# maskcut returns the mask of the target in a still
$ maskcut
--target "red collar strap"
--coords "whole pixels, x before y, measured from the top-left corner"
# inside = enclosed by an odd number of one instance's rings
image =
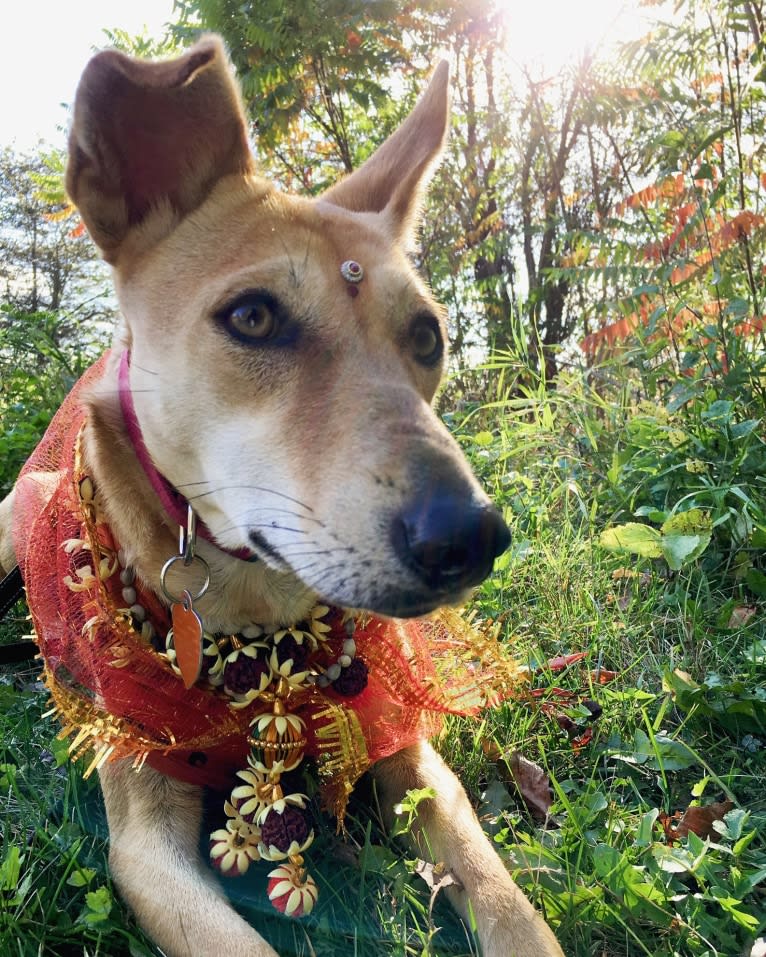
[[[121,353],[118,376],[118,387],[119,399],[128,438],[132,446],[137,460],[159,500],[165,512],[178,526],[186,527],[189,502],[157,469],[145,444],[141,428],[136,413],[129,381],[130,363],[130,351],[126,349]],[[198,519],[197,532],[201,537],[229,555],[244,561],[254,561],[258,559],[247,547],[233,550],[220,545],[203,522]]]

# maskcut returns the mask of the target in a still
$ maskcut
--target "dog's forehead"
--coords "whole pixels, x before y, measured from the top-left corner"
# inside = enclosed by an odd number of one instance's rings
[[[353,212],[321,200],[313,200],[274,191],[261,201],[256,200],[236,210],[231,218],[223,221],[223,234],[217,242],[220,257],[234,268],[267,259],[276,259],[283,255],[289,261],[293,278],[314,272],[317,268],[337,272],[341,264],[349,260],[357,261],[369,271],[375,265],[400,269],[408,264],[404,251],[389,234],[384,217],[377,213]]]
[[[325,201],[292,196],[261,186],[262,181],[239,181],[220,186],[198,210],[184,219],[154,253],[141,258],[136,267],[116,277],[121,303],[127,316],[147,313],[158,316],[169,299],[178,304],[181,313],[208,314],[246,289],[265,288],[305,303],[334,303],[337,311],[338,300],[360,306],[363,312],[375,302],[385,312],[437,308],[425,283],[418,277],[403,246],[389,233],[385,214],[350,211]],[[344,266],[350,260],[362,269],[352,283]]]

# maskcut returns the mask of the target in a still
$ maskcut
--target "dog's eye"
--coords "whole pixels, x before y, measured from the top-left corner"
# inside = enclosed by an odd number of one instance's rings
[[[416,317],[410,328],[410,337],[415,358],[422,364],[428,366],[433,366],[442,358],[444,346],[440,328],[438,323],[434,316],[429,314]]]
[[[277,318],[270,302],[262,297],[253,297],[248,301],[239,303],[228,313],[228,322],[233,331],[248,339],[261,340],[272,338],[278,326]]]
[[[286,322],[284,313],[276,299],[268,293],[258,291],[245,294],[218,312],[217,317],[229,333],[239,340],[249,344],[270,343],[279,344],[284,337]]]

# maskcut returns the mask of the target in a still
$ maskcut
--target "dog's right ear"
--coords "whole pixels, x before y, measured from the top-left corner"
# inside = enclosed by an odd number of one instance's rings
[[[252,166],[245,120],[237,88],[220,40],[207,36],[178,59],[166,62],[139,61],[116,51],[100,52],[88,63],[77,90],[69,148],[66,188],[106,261],[115,263],[128,232],[157,212],[157,226],[151,237],[155,240],[202,203],[217,181],[228,174],[251,172]]]

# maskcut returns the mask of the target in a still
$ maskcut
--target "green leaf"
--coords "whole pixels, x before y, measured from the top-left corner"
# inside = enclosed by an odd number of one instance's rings
[[[700,391],[700,386],[695,383],[688,383],[684,381],[676,384],[672,389],[669,395],[669,400],[666,407],[666,411],[670,414],[676,412],[693,399],[697,397]]]
[[[684,564],[688,564],[695,560],[703,553],[710,541],[711,535],[706,536],[692,535],[674,535],[662,537],[662,552],[670,568],[678,571]]]
[[[668,518],[666,511],[655,508],[657,507],[647,505],[637,508],[633,513],[635,517],[642,517],[659,524],[663,522]]]
[[[670,567],[674,570],[678,570],[685,564],[689,564],[702,554],[710,542],[712,535],[712,521],[708,514],[700,509],[691,509],[687,511],[676,513],[666,520],[661,527],[661,545],[663,554]]]
[[[735,857],[739,856],[755,838],[758,834],[758,831],[754,829],[746,834],[734,843],[732,850]],[[766,867],[762,869],[761,876],[758,877],[758,881],[752,884],[753,887],[758,882],[766,878]],[[750,878],[751,882],[753,878],[751,874]]]
[[[655,529],[647,525],[636,523],[629,523],[608,529],[601,533],[599,541],[602,547],[614,551],[627,551],[648,558],[660,558],[663,553],[660,533]]]
[[[712,521],[709,514],[700,509],[694,508],[687,511],[675,513],[662,524],[661,529],[662,536],[680,535],[685,536],[700,536],[711,533]]]
[[[731,425],[730,428],[730,433],[733,438],[738,439],[747,436],[757,429],[761,422],[761,419],[748,419]]]
[[[729,400],[715,400],[707,409],[702,412],[701,417],[706,423],[715,427],[720,428],[729,424],[734,413],[734,402]]]
[[[692,787],[691,792],[692,796],[696,798],[702,797],[706,788],[710,781],[709,775],[705,775]]]
[[[79,867],[69,875],[67,882],[70,886],[77,887],[86,887],[97,873],[95,869],[86,867]]]
[[[754,932],[758,927],[760,923],[759,919],[753,915],[740,909],[741,901],[732,897],[727,889],[722,887],[711,887],[711,896],[716,900],[723,910],[733,918],[736,923],[743,927],[749,932]]]
[[[663,734],[655,734],[646,765],[657,770],[661,768],[668,770],[680,770],[697,764],[698,760],[691,750],[683,743]],[[644,732],[636,731],[636,737]]]
[[[640,819],[639,824],[634,842],[635,845],[641,847],[649,847],[653,842],[653,837],[654,825],[659,815],[659,810],[654,808],[642,815]]]
[[[692,873],[694,869],[694,856],[683,846],[674,847],[657,844],[652,847],[652,854],[662,871],[675,874],[682,873]]]
[[[664,895],[662,891],[646,881],[644,870],[631,864],[626,855],[615,848],[604,844],[598,844],[593,850],[592,855],[596,874],[606,887],[621,901],[630,912],[647,917],[664,926],[669,922],[671,915],[663,911],[661,906],[664,902]]]
[[[102,923],[107,920],[111,911],[113,904],[113,899],[112,895],[107,887],[103,886],[95,890],[86,894],[86,901],[85,906],[79,918],[79,921],[89,926],[97,925]]]
[[[724,837],[730,840],[735,841],[741,838],[744,825],[750,818],[750,812],[741,808],[736,808],[726,813],[722,821],[715,822],[715,830]]]
[[[760,571],[754,568],[749,568],[746,573],[745,580],[748,587],[757,597],[766,597],[766,575]]]
[[[23,858],[17,845],[11,845],[8,849],[6,856],[0,867],[0,891],[11,891],[16,890],[19,880]]]

